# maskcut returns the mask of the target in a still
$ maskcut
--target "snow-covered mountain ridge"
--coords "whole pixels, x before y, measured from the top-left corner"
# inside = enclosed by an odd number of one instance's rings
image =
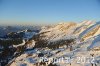
[[[8,63],[8,66],[94,66],[92,65],[96,66],[100,66],[100,22],[88,21],[84,21],[80,23],[68,22],[70,23],[59,23],[59,24],[47,27],[42,27],[41,31],[37,34],[35,35],[25,43],[24,48],[25,46],[25,51],[19,56],[14,58],[11,62]],[[65,63],[66,62],[61,62],[55,63],[51,61],[41,62],[41,57],[50,58],[48,59],[53,58],[59,59],[60,58],[64,58],[65,61],[65,57],[67,57],[74,60],[73,62]],[[80,63],[77,62],[79,59],[76,58],[81,57],[82,60],[83,57],[88,58],[89,56],[90,60],[89,58],[90,61],[88,63],[85,59],[85,62],[80,61]],[[49,62],[47,65],[46,62]],[[91,58],[92,57],[94,58]]]
[[[87,40],[90,38],[91,38],[100,34],[100,22],[88,21],[84,21],[81,23],[75,23],[71,22],[67,23],[59,23],[59,24],[52,27],[52,25],[49,29],[45,29],[44,31],[44,29],[39,32],[44,34],[41,34],[41,36],[45,36],[45,39],[48,39],[49,41],[52,40],[56,40],[64,38],[68,38],[68,36],[71,37],[69,36],[73,36],[77,38],[77,37],[82,39]]]

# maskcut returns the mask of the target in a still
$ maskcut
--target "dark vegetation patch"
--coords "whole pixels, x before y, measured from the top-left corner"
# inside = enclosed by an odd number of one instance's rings
[[[32,41],[32,40],[36,41],[34,48],[43,48],[47,47],[51,49],[56,49],[65,45],[67,46],[67,47],[72,45],[75,44],[75,40],[77,39],[71,38],[73,39],[60,40],[53,42],[48,42],[48,40],[46,39],[42,39],[47,36],[43,35],[41,35],[45,33],[40,33],[40,34],[34,35],[28,42]]]
[[[8,39],[6,40],[0,40],[0,47],[3,47],[1,48],[0,49],[0,60],[1,66],[5,66],[11,59],[13,59],[14,56],[15,58],[14,54],[17,50],[19,53],[19,50],[22,51],[22,49],[20,49],[21,47],[16,48],[12,46],[14,45],[17,45],[22,43],[22,39]]]

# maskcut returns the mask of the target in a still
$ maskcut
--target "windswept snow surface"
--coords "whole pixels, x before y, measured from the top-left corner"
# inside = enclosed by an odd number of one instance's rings
[[[100,33],[99,36],[98,34],[92,43],[88,48],[92,49],[98,47],[100,47]]]
[[[100,22],[97,22],[97,23],[91,26],[82,32],[79,36],[80,38],[84,36],[86,34],[93,30],[98,24],[100,29]]]

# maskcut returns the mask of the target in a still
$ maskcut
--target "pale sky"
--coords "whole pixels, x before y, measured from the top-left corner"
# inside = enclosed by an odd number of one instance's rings
[[[99,21],[100,19],[100,0],[0,0],[0,24],[48,24],[57,23],[62,21],[66,22],[71,21],[79,22],[85,20],[92,20]]]

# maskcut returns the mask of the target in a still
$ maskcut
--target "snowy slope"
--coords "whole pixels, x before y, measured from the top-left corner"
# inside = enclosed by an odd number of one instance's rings
[[[48,39],[50,41],[60,40],[61,38],[65,38],[65,36],[66,36],[66,39],[68,35],[72,35],[73,32],[74,31],[74,29],[76,27],[76,23],[60,23],[57,25],[54,26],[46,30],[41,30],[40,33],[43,33],[42,36],[46,36],[45,39]],[[44,32],[44,33],[43,32]],[[66,36],[67,35],[67,36]]]
[[[96,36],[92,43],[88,48],[91,49],[98,47],[100,47],[100,34]]]
[[[60,23],[52,27],[49,27],[48,30],[45,26],[45,29],[41,30],[40,33],[42,33],[41,36],[46,36],[42,38],[47,39],[50,41],[57,40],[58,40],[62,38],[66,38],[64,37],[68,38],[69,36],[73,37],[77,37],[75,38],[79,37],[81,39],[88,40],[86,39],[92,38],[92,37],[97,35],[100,34],[100,30],[99,32],[100,28],[100,22],[88,21],[84,21],[81,23],[72,23],[74,22],[68,23]]]
[[[97,22],[97,23],[89,27],[80,34],[79,37],[82,38],[83,36],[83,39],[85,35],[86,36],[90,37],[91,35],[94,36],[98,35],[99,33],[100,35],[100,32],[98,32],[100,29],[100,22]],[[92,32],[93,34],[91,34]],[[96,35],[95,34],[96,32]]]
[[[21,55],[15,58],[14,58],[14,61],[11,62],[11,63],[9,63],[9,66],[51,66],[50,63],[55,66],[92,66],[92,65],[95,65],[95,66],[100,66],[100,49],[97,50],[92,50],[98,47],[100,47],[100,22],[94,22],[94,21],[84,21],[82,23],[73,23],[71,22],[71,23],[59,23],[60,24],[54,25],[54,26],[50,26],[49,28],[48,27],[42,27],[42,30],[39,32],[39,34],[36,35],[36,36],[33,36],[33,38],[31,40],[27,42],[26,46],[27,46],[27,48],[26,49],[28,49],[28,46],[30,50],[27,51],[24,51],[24,53],[21,54]],[[47,45],[48,43],[53,42],[58,44],[62,44],[62,46],[58,48],[55,48],[55,49],[51,49],[48,47],[46,46],[46,47],[43,47],[43,48],[41,47],[39,48],[39,47],[36,47],[34,48],[34,45],[37,44],[40,46],[44,45],[42,43],[44,43],[45,44],[46,43],[39,40],[46,40],[47,41]],[[67,46],[66,44],[63,46],[63,44],[65,42],[66,43],[65,41],[64,42],[59,42],[60,40],[67,40],[72,38],[75,39],[75,43],[74,44],[71,44],[69,43],[68,47],[64,47]],[[44,58],[52,59],[49,61],[48,60],[45,60],[46,62],[41,62],[41,57],[43,59],[43,56]],[[62,62],[62,61],[59,61],[57,62],[57,60],[55,60],[55,62],[52,62],[52,60],[54,58],[54,59],[59,59],[60,58],[60,59],[63,58],[64,61]],[[66,63],[67,61],[66,61],[66,58],[69,59],[70,61],[68,61],[68,63]],[[85,61],[84,62],[80,60],[84,60],[85,57]],[[88,59],[87,58],[89,58],[89,61],[87,61]],[[46,62],[49,62],[47,65]],[[53,44],[49,44],[49,46]],[[58,45],[54,45],[54,46],[58,46]],[[33,39],[35,37],[35,39]],[[82,40],[83,38],[84,40]],[[70,61],[72,61],[71,63]],[[91,58],[91,57],[93,57]],[[52,46],[53,47],[53,46]],[[33,48],[34,48],[34,49]],[[89,49],[89,50],[88,49]],[[80,58],[80,59],[79,59]]]

